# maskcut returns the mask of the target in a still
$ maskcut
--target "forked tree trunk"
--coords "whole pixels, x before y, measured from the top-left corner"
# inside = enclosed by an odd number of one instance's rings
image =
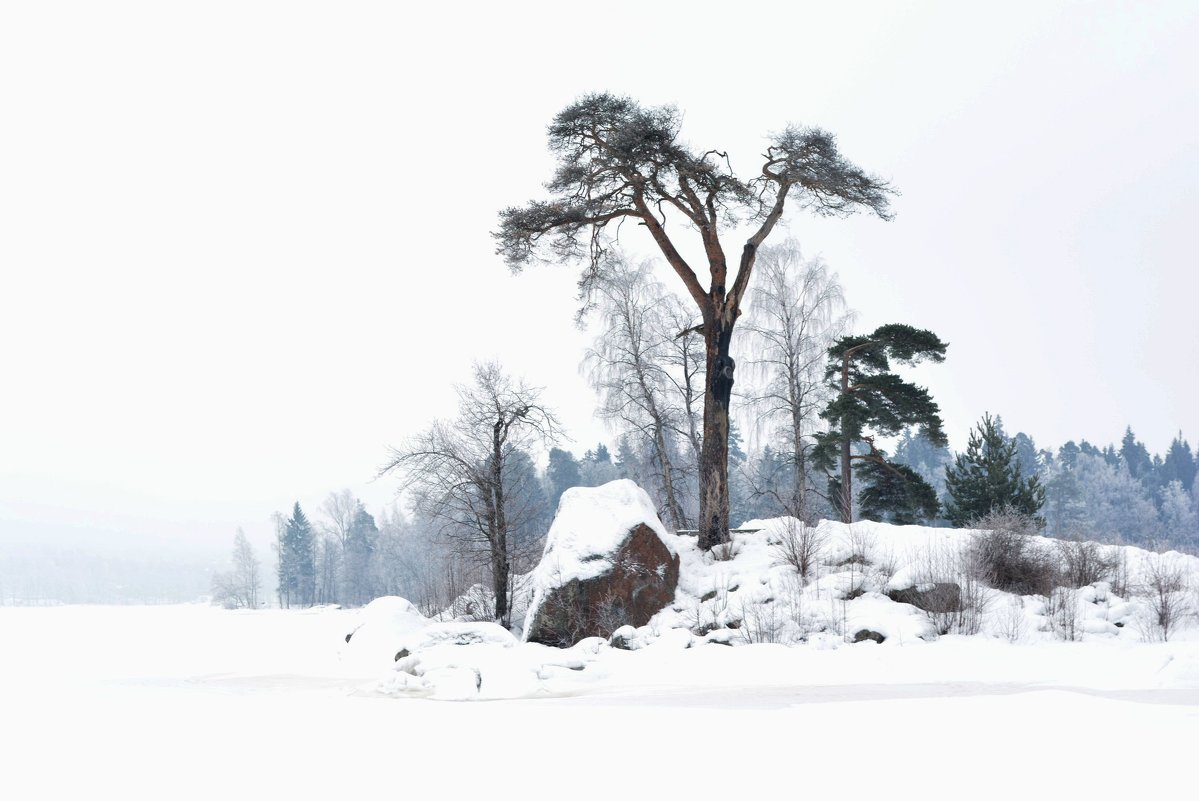
[[[705,387],[703,438],[699,464],[701,494],[698,528],[698,546],[705,551],[729,540],[729,512],[728,447],[730,428],[729,410],[735,363],[729,354],[735,315],[705,314],[704,333],[707,369]]]

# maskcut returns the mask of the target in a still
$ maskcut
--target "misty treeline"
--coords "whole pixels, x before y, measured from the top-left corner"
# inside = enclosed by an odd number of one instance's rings
[[[1199,456],[1179,431],[1164,454],[1151,454],[1129,426],[1119,444],[1099,447],[1083,439],[1069,441],[1055,448],[1041,448],[1026,432],[1006,433],[1001,417],[994,418],[994,427],[1013,452],[1016,466],[1022,476],[1035,477],[1043,492],[1043,502],[1036,513],[1044,524],[1043,534],[1052,537],[1137,545],[1157,550],[1171,548],[1194,553],[1199,547]],[[953,500],[946,485],[946,468],[953,466],[956,456],[947,448],[934,446],[918,436],[904,435],[895,446],[895,460],[908,465],[936,487],[939,495],[946,503]],[[949,525],[949,519],[938,517],[934,522]]]

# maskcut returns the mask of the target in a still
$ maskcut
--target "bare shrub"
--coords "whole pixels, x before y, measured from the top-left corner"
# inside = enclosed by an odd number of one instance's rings
[[[975,522],[976,532],[970,544],[970,561],[975,577],[996,589],[1023,595],[1050,595],[1059,582],[1060,567],[1055,553],[1036,542],[1037,524],[1032,517],[1008,510],[991,512]]]
[[[732,561],[740,551],[740,549],[735,539],[730,539],[730,541],[713,546],[710,551],[711,557],[714,562],[723,562]]]
[[[622,600],[613,594],[609,593],[596,605],[595,618],[598,636],[609,638],[618,629],[627,623],[627,614]]]
[[[810,526],[794,518],[788,518],[779,542],[773,545],[773,554],[778,563],[793,567],[805,584],[815,572],[820,554],[827,542],[827,534],[815,526]]]
[[[999,634],[1010,643],[1016,643],[1023,638],[1027,626],[1026,621],[1023,597],[1013,595],[1000,611],[997,616]]]
[[[784,579],[781,602],[787,617],[792,625],[798,640],[805,640],[816,627],[813,617],[808,613],[805,602],[803,580],[798,576],[788,576]]]
[[[1046,597],[1045,614],[1050,630],[1058,637],[1066,641],[1077,641],[1082,639],[1082,629],[1078,606],[1077,589],[1062,586],[1054,589]]]
[[[949,546],[930,546],[920,549],[917,555],[916,574],[917,586],[953,584],[958,590],[957,594],[944,593],[937,608],[923,610],[941,635],[952,634],[973,635],[981,632],[982,618],[991,601],[991,594],[978,578],[978,571],[971,566],[972,553],[968,550],[963,552]]]
[[[728,600],[730,589],[730,576],[721,572],[716,578],[714,589],[702,597],[699,602],[692,608],[689,629],[698,636],[702,636],[726,624],[725,615],[728,608]]]
[[[1186,576],[1179,564],[1167,560],[1163,555],[1155,554],[1145,560],[1143,581],[1136,591],[1147,603],[1147,614],[1138,617],[1138,624],[1143,638],[1148,641],[1167,641],[1191,612],[1191,604],[1186,592],[1187,586]]]
[[[1061,580],[1067,586],[1078,588],[1102,581],[1110,581],[1116,566],[1115,556],[1105,554],[1105,548],[1095,542],[1072,539],[1064,539],[1057,542],[1058,559],[1061,567]]]
[[[786,626],[787,618],[781,604],[773,598],[767,598],[760,602],[742,604],[742,624],[739,633],[746,643],[779,643]]]
[[[851,553],[845,563],[852,564],[866,565],[871,563],[871,557],[875,549],[876,537],[872,532],[855,525],[850,525],[848,533],[848,542]]]
[[[1112,568],[1110,582],[1111,592],[1121,598],[1128,598],[1131,589],[1127,550],[1122,547],[1117,547],[1112,562]]]

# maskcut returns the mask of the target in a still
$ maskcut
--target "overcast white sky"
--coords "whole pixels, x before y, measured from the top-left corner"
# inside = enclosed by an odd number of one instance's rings
[[[577,364],[590,335],[573,329],[575,272],[560,267],[509,276],[490,239],[499,208],[537,197],[551,167],[543,132],[552,115],[582,92],[607,90],[684,109],[686,138],[698,146],[727,148],[737,170],[756,171],[765,134],[794,121],[835,131],[845,155],[899,187],[895,221],[790,219],[790,233],[839,272],[863,330],[892,320],[929,328],[951,343],[946,363],[918,372],[942,407],[954,448],[985,410],[1053,448],[1070,438],[1114,442],[1129,423],[1153,451],[1163,451],[1177,429],[1199,440],[1199,384],[1193,230],[1199,215],[1199,4],[1171,3],[708,4],[562,3],[421,4],[329,2],[43,3],[0,5],[0,539],[57,538],[229,543],[239,523],[263,540],[270,512],[350,486],[376,508],[396,491],[396,481],[368,483],[390,445],[453,409],[452,382],[467,379],[472,358],[498,358],[546,391],[583,450],[603,434]],[[624,245],[649,251],[633,234]]]

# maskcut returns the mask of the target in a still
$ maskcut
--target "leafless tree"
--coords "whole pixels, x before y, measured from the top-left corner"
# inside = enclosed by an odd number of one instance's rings
[[[839,279],[820,259],[804,260],[797,242],[788,240],[777,246],[761,248],[758,266],[761,276],[747,299],[749,312],[743,325],[748,332],[747,363],[750,373],[750,389],[745,393],[761,423],[776,425],[776,440],[783,443],[791,458],[793,471],[791,495],[783,504],[788,512],[811,526],[816,520],[807,479],[808,452],[814,444],[809,440],[820,410],[827,404],[829,393],[824,378],[828,347],[846,332],[853,316],[847,309]]]
[[[675,334],[662,329],[659,313],[672,300],[667,290],[652,277],[650,264],[631,266],[617,253],[610,253],[603,278],[595,283],[596,305],[601,324],[599,334],[584,360],[590,382],[600,396],[599,417],[619,423],[626,432],[634,432],[649,444],[665,517],[676,529],[688,527],[682,500],[682,480],[685,467],[679,464],[671,441],[676,433],[687,430],[686,410],[678,406],[674,396],[678,388],[687,386],[689,376],[672,377],[668,359]]]
[[[260,585],[260,565],[243,530],[238,528],[234,541],[231,571],[218,573],[213,576],[212,585],[213,601],[229,608],[256,608],[258,604],[258,596]]]
[[[239,526],[234,542],[233,563],[235,580],[241,591],[246,607],[255,608],[259,605],[259,592],[261,583],[260,564],[254,553],[253,549],[243,530]]]
[[[782,218],[788,202],[820,215],[844,216],[863,208],[889,219],[890,185],[849,163],[837,150],[834,136],[820,129],[789,126],[769,140],[760,169],[748,181],[734,174],[727,154],[716,149],[699,152],[680,140],[681,113],[671,107],[643,107],[631,98],[602,93],[585,96],[558,113],[549,128],[549,144],[559,163],[547,186],[552,198],[502,210],[496,236],[499,252],[515,270],[543,255],[558,260],[582,260],[588,265],[581,283],[584,296],[604,270],[605,243],[626,219],[644,227],[699,310],[705,349],[704,419],[700,463],[700,547],[707,549],[729,539],[729,486],[728,482],[729,412],[735,364],[730,354],[733,333],[760,249]],[[680,248],[682,242],[669,227],[679,222],[696,234],[708,272],[707,287]],[[745,225],[747,239],[731,263],[720,236]]]
[[[527,523],[531,510],[520,506],[518,485],[529,462],[520,460],[523,450],[535,445],[547,446],[557,441],[562,432],[556,415],[540,402],[541,390],[506,375],[497,363],[475,364],[473,384],[457,387],[459,402],[458,417],[450,421],[439,421],[392,452],[390,461],[380,470],[380,475],[396,472],[405,475],[417,510],[439,524],[442,532],[469,547],[478,548],[489,568],[498,622],[509,625],[513,559],[522,545],[528,545]]]

